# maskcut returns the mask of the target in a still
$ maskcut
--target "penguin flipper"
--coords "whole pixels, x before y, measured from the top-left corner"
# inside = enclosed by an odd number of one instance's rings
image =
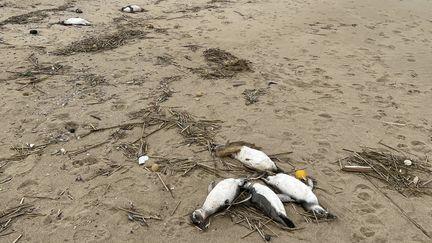
[[[285,215],[281,214],[277,215],[279,216],[277,221],[284,225],[285,226],[289,227],[290,228],[294,228],[296,227],[294,223]]]
[[[295,202],[297,201],[293,199],[289,196],[285,194],[277,194],[277,195],[282,202],[285,203],[291,202]]]
[[[311,177],[307,177],[305,185],[306,184],[309,188],[310,186],[310,188],[312,191],[317,184],[318,184],[316,179],[315,179]]]

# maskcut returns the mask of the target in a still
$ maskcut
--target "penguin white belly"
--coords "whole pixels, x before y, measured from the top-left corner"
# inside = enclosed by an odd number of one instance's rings
[[[255,190],[255,192],[265,197],[270,203],[273,208],[279,213],[286,215],[286,211],[283,205],[283,204],[277,195],[269,188],[268,187],[261,184],[256,183],[252,186]]]
[[[276,170],[276,166],[274,162],[263,152],[255,149],[250,148],[246,146],[242,146],[242,147],[238,153],[234,154],[234,158],[238,160],[242,163],[247,167],[258,170],[263,171],[274,171]]]
[[[294,177],[284,174],[280,173],[274,176],[269,176],[268,179],[269,184],[275,187],[280,190],[284,194],[285,194],[298,201],[303,201],[309,203],[314,203],[318,204],[318,200],[316,196],[312,191],[310,187],[309,187],[299,180]]]
[[[239,185],[241,181],[240,179],[234,179],[230,178],[221,181],[210,191],[203,205],[202,209],[204,209],[208,214],[212,214],[225,205],[227,206],[232,203],[239,191]]]

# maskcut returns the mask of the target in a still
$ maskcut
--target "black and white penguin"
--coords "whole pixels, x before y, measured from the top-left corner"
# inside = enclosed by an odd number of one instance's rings
[[[243,179],[237,179],[229,178],[223,180],[216,184],[213,183],[209,185],[209,193],[202,207],[194,211],[191,216],[191,219],[193,223],[203,230],[208,228],[209,224],[207,220],[209,216],[226,207],[230,205],[233,201],[239,195],[241,188],[246,181]]]
[[[278,169],[276,165],[265,153],[261,151],[252,144],[240,141],[236,142],[228,143],[224,145],[220,145],[215,148],[215,155],[218,157],[222,157],[231,156],[239,161],[245,166],[251,169],[266,172],[264,171],[276,172]]]
[[[273,176],[269,176],[263,179],[266,183],[272,186],[281,192],[283,194],[277,194],[281,201],[286,202],[293,202],[301,204],[305,210],[309,211],[314,213],[321,218],[334,219],[337,217],[330,213],[319,205],[318,199],[312,190],[313,186],[312,180],[308,179],[308,185],[296,178],[286,174],[280,173]]]
[[[266,215],[270,217],[277,222],[281,223],[281,224],[290,228],[295,228],[294,223],[287,217],[285,208],[282,202],[276,194],[268,187],[258,183],[246,182],[243,187],[250,192],[252,196],[250,200],[257,208],[263,211]]]
[[[121,11],[129,13],[144,12],[145,10],[139,6],[137,5],[128,5],[126,6],[121,8]]]

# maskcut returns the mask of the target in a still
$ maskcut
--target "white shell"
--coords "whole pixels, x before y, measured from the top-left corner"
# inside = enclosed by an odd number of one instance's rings
[[[420,177],[416,176],[414,177],[412,182],[415,184],[417,184],[419,180],[419,178]]]
[[[407,166],[411,166],[412,165],[412,161],[407,159],[408,160],[404,160],[404,164]]]
[[[277,169],[275,164],[264,152],[244,146],[243,146],[238,153],[234,154],[234,158],[238,160],[242,163],[247,167],[253,169],[261,171],[274,171]]]
[[[124,7],[121,10],[124,12],[131,13],[140,12],[144,11],[140,6],[136,5],[128,5]]]
[[[71,18],[64,20],[62,23],[65,25],[80,25],[87,26],[92,24],[88,21],[84,19],[80,18]]]
[[[145,164],[146,161],[150,159],[149,158],[148,156],[140,156],[138,160],[139,165],[141,165]]]

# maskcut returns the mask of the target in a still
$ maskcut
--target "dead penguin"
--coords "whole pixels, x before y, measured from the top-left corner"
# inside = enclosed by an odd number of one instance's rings
[[[248,182],[244,184],[244,188],[250,192],[252,196],[251,201],[257,208],[263,211],[266,215],[270,217],[277,222],[281,223],[281,224],[290,228],[295,228],[294,223],[287,217],[285,208],[282,202],[276,194],[268,187],[258,183],[254,183]]]
[[[207,229],[209,224],[207,219],[211,215],[225,207],[229,206],[233,201],[239,194],[241,185],[242,187],[244,183],[244,179],[237,179],[229,178],[221,181],[215,185],[213,183],[209,185],[209,193],[202,207],[196,210],[192,213],[191,218],[192,222],[196,225],[202,230]]]
[[[128,5],[124,7],[122,7],[121,11],[129,13],[142,12],[146,11],[145,10],[139,6],[137,5]]]
[[[61,22],[61,24],[66,25],[77,25],[86,26],[90,26],[91,24],[90,22],[82,18],[70,18],[68,19],[67,19]]]
[[[263,152],[259,150],[252,144],[245,142],[240,141],[238,142],[234,142],[223,145],[217,146],[215,149],[215,155],[219,157],[223,157],[230,156],[238,160],[248,168],[260,171],[272,171],[274,172],[278,170],[274,162]]]
[[[301,204],[305,210],[315,213],[317,216],[322,217],[329,219],[334,219],[337,217],[330,213],[319,205],[318,199],[312,190],[313,186],[312,180],[308,178],[308,186],[304,183],[296,178],[286,174],[280,173],[273,176],[269,176],[263,179],[266,183],[274,187],[279,190],[283,194],[278,194],[279,198],[284,202],[295,202]]]

